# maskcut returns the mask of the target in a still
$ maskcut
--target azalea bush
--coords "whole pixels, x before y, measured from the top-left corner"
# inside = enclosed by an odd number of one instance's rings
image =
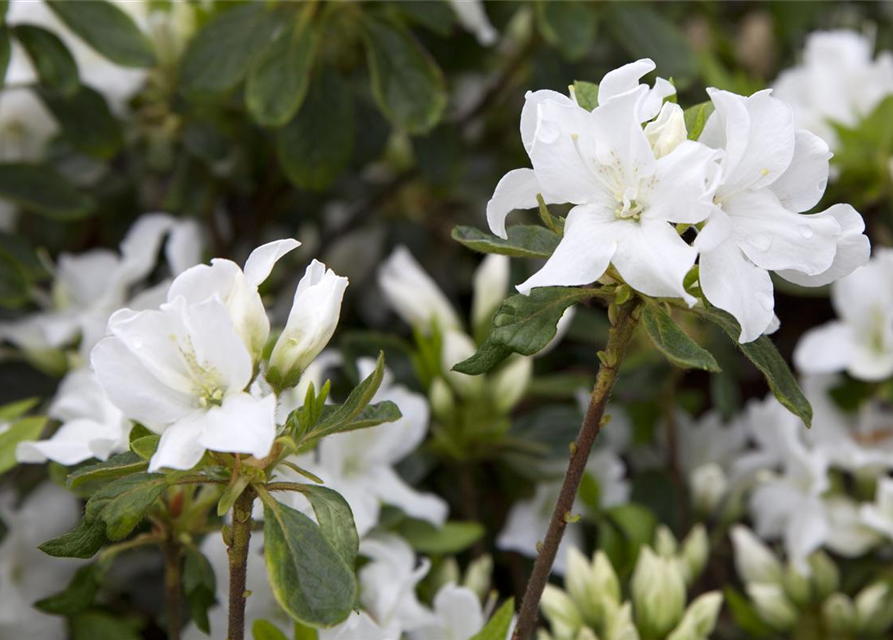
[[[886,6],[833,3],[347,2],[13,1],[0,7],[0,359],[0,639],[536,640],[879,639],[893,634],[893,247],[893,34]]]

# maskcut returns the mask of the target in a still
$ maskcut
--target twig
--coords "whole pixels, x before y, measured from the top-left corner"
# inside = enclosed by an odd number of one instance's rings
[[[247,563],[252,526],[252,511],[255,494],[253,488],[248,486],[233,504],[231,535],[228,541],[229,573],[229,597],[228,640],[245,640],[245,611],[246,599],[249,594],[246,589]]]
[[[174,538],[171,531],[162,546],[165,564],[165,599],[167,618],[168,640],[179,640],[180,636],[181,622],[180,607],[181,595],[180,590],[181,578],[180,563],[181,559],[180,546]]]

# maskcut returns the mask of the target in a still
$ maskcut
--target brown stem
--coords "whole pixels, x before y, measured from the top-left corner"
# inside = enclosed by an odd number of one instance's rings
[[[165,598],[168,634],[168,640],[179,640],[181,627],[181,615],[180,611],[181,597],[180,587],[181,583],[181,549],[171,532],[162,545],[165,567]]]
[[[246,588],[247,563],[252,525],[252,511],[255,494],[253,488],[249,487],[238,497],[233,506],[231,532],[228,539],[229,575],[229,597],[228,640],[245,640],[245,601],[248,595]]]
[[[513,640],[529,640],[538,620],[538,605],[547,582],[582,479],[591,450],[601,429],[603,416],[622,361],[640,315],[640,301],[634,299],[619,307],[615,316],[587,411],[571,454],[569,464],[542,548],[535,562],[519,612],[518,622],[513,635]]]

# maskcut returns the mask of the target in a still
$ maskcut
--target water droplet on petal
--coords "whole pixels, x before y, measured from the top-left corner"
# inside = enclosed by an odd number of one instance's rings
[[[814,236],[814,232],[811,227],[805,225],[801,225],[798,229],[802,237],[806,239],[810,239]]]
[[[762,234],[758,234],[748,238],[747,242],[756,249],[760,251],[767,251],[770,247],[772,242],[770,237]]]
[[[560,128],[556,123],[547,121],[541,121],[537,133],[537,139],[546,144],[554,143],[558,138],[560,134]]]

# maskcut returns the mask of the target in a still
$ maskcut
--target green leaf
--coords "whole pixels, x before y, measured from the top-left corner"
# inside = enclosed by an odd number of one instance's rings
[[[253,640],[289,640],[289,638],[277,627],[269,621],[261,619],[256,619],[252,626],[252,632]]]
[[[191,619],[198,628],[207,635],[210,631],[210,625],[208,615],[208,609],[216,602],[216,580],[213,568],[205,556],[197,549],[190,547],[186,547],[183,575],[183,587],[186,598],[190,605]]]
[[[742,344],[738,341],[740,334],[740,325],[731,315],[717,308],[710,307],[705,309],[695,309],[694,312],[720,326],[736,345],[764,376],[775,397],[790,411],[802,419],[806,426],[811,426],[812,416],[812,408],[787,364],[769,338],[764,335],[751,342]]]
[[[339,433],[374,427],[379,425],[396,421],[402,416],[398,407],[392,401],[384,401],[380,403],[368,405],[355,415],[345,420],[335,415],[345,405],[333,404],[325,405],[320,416],[322,422],[317,426],[312,428],[305,437],[307,439],[316,438],[335,433]],[[304,411],[303,407],[299,411]]]
[[[545,287],[533,289],[529,295],[518,294],[510,297],[503,302],[494,316],[489,335],[473,356],[455,365],[452,370],[471,375],[479,375],[491,370],[513,353],[531,356],[543,349],[555,336],[557,324],[567,308],[594,295],[594,290],[584,288]]]
[[[102,95],[90,87],[80,86],[74,94],[67,96],[48,88],[39,88],[37,93],[62,128],[65,136],[75,148],[92,157],[102,160],[108,160],[117,154],[123,143],[123,135],[118,121],[111,112],[105,99]]]
[[[416,551],[423,554],[433,554],[442,555],[459,553],[467,549],[485,535],[485,529],[480,523],[469,521],[449,521],[439,528],[426,521],[408,518],[400,523],[399,532]]]
[[[268,9],[267,3],[245,3],[223,12],[201,29],[191,42],[183,58],[181,66],[181,83],[187,93],[204,95],[224,93],[234,88],[246,75],[253,62],[265,49],[277,26],[278,18],[276,13]]]
[[[380,109],[393,124],[411,133],[423,133],[429,131],[440,119],[446,106],[447,98],[442,73],[428,53],[415,40],[410,32],[403,27],[364,12],[364,33],[371,78],[373,95]]]
[[[287,178],[300,188],[311,190],[324,190],[338,177],[350,161],[354,138],[353,105],[349,87],[333,69],[325,69],[315,77],[305,102],[294,118],[278,132],[276,140],[279,159]]]
[[[142,640],[140,631],[144,623],[139,618],[124,616],[119,613],[108,613],[97,610],[91,610],[74,616],[70,621],[69,626],[72,640]]]
[[[20,265],[5,254],[0,254],[0,306],[7,308],[18,308],[28,302],[30,289],[28,280],[22,272]]]
[[[29,417],[12,424],[7,430],[0,433],[0,474],[4,473],[16,465],[16,448],[20,442],[36,440],[40,435],[46,423],[47,417]]]
[[[712,101],[706,101],[688,108],[684,110],[684,118],[689,140],[698,140],[705,126],[707,121],[714,110],[714,106]]]
[[[74,489],[91,482],[115,479],[139,472],[145,471],[148,466],[148,462],[135,453],[127,451],[113,456],[106,461],[88,465],[78,468],[67,477],[67,487]]]
[[[0,163],[0,197],[11,201],[24,208],[57,220],[65,221],[79,219],[91,214],[94,206],[93,200],[87,196],[80,193],[50,166],[36,164],[14,163]]]
[[[74,529],[61,536],[42,543],[37,547],[43,552],[54,557],[61,557],[87,559],[92,558],[107,541],[105,533],[105,524],[100,521],[90,522],[84,517]]]
[[[341,555],[326,538],[320,528],[309,517],[268,497],[264,501],[264,550],[269,581],[277,601],[296,621],[315,627],[330,627],[342,622],[350,615],[357,593],[357,585],[353,567],[348,566]]]
[[[574,90],[574,95],[579,106],[587,110],[591,111],[598,106],[598,85],[594,83],[582,81],[575,81],[573,86]]]
[[[149,461],[155,453],[160,442],[160,435],[152,434],[135,439],[130,444],[131,450],[143,460]]]
[[[260,55],[249,72],[246,87],[246,103],[249,113],[255,121],[264,126],[279,127],[291,120],[297,112],[307,92],[317,41],[316,35],[309,21],[297,16],[291,24],[282,29]]]
[[[481,631],[480,631],[468,640],[504,640],[507,638],[510,625],[514,616],[514,599],[510,598],[496,611]]]
[[[713,356],[706,350],[696,343],[679,328],[668,313],[657,304],[647,304],[644,309],[642,315],[642,321],[646,331],[656,347],[674,364],[683,368],[703,369],[712,372],[722,371]]]
[[[5,79],[12,53],[10,31],[5,25],[0,28],[0,89],[5,85]]]
[[[548,258],[554,251],[561,239],[557,233],[539,225],[514,225],[507,228],[507,240],[474,227],[461,225],[454,228],[452,232],[452,238],[470,249],[483,253],[493,253],[515,257]]]
[[[341,556],[349,567],[354,567],[359,547],[359,538],[350,506],[340,494],[333,490],[320,486],[308,484],[302,493],[310,502],[323,535]]]
[[[35,608],[50,614],[63,615],[72,615],[82,612],[91,606],[99,589],[102,572],[97,564],[90,564],[80,568],[63,591],[38,601],[34,604]]]
[[[17,40],[21,43],[32,62],[39,78],[42,83],[64,95],[69,96],[76,92],[80,83],[77,63],[62,40],[50,31],[36,25],[22,24],[14,27],[14,34]]]
[[[582,58],[592,46],[595,40],[597,18],[595,6],[591,2],[577,1],[556,2],[549,0],[540,0],[536,5],[539,31],[548,42],[562,53],[565,58],[572,61]]]
[[[34,397],[16,401],[0,406],[0,423],[7,423],[20,417],[26,413],[34,407],[40,402],[40,398]]]
[[[130,67],[149,67],[155,63],[155,57],[151,44],[135,24],[128,14],[106,1],[92,0],[88,2],[71,2],[67,0],[53,0],[46,3],[63,23],[101,55],[121,66]]]
[[[141,472],[120,478],[98,490],[87,502],[85,516],[88,521],[102,520],[106,525],[106,535],[112,540],[119,540],[127,536],[143,518],[152,505],[167,486],[166,477],[162,474]]]

